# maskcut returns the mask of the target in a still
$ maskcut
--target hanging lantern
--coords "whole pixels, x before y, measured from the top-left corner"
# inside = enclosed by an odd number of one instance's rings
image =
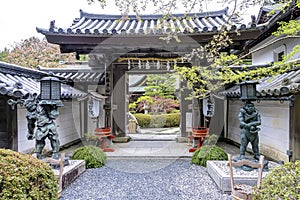
[[[160,61],[158,59],[157,64],[157,69],[160,69]]]
[[[167,61],[167,66],[166,67],[168,72],[170,69],[170,63],[171,62]]]
[[[130,64],[131,63],[129,59],[128,62],[128,69],[129,71],[131,67]]]
[[[255,100],[257,99],[256,92],[256,86],[258,82],[256,81],[247,81],[240,83],[240,94],[241,92],[240,99],[243,100]]]
[[[62,106],[61,99],[60,101],[61,91],[61,83],[59,79],[55,77],[51,77],[51,76],[49,77],[45,77],[40,80],[40,103],[43,104],[55,104],[58,106]]]
[[[147,59],[145,66],[146,69],[150,69],[150,64],[148,60]]]

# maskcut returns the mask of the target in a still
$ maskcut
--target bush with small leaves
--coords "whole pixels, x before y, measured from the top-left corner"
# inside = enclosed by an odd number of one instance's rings
[[[31,199],[29,200],[39,199],[52,200],[57,199],[58,186],[57,181],[51,168],[49,165],[29,155],[21,153],[6,149],[0,149],[0,199]]]
[[[277,167],[269,172],[266,177],[263,178],[261,183],[260,188],[255,187],[254,189],[253,198],[258,200],[262,199],[295,200],[300,200],[300,181],[299,183],[300,175],[300,160],[298,160],[294,162],[289,162]]]
[[[209,146],[210,145],[205,145],[195,151],[192,157],[191,163],[199,165],[206,167],[207,161],[210,160],[227,160],[228,158],[228,157],[225,151],[221,148],[215,145]]]
[[[74,154],[72,155],[72,159],[75,160],[85,160],[86,166],[86,168],[97,168],[102,167],[105,163],[107,158],[106,153],[102,151],[99,147],[88,145],[90,146],[86,146],[80,147],[79,148],[75,150]]]
[[[148,127],[150,123],[151,119],[151,115],[147,114],[143,114],[139,113],[138,114],[134,114],[134,115],[137,120],[140,127]]]
[[[192,157],[191,163],[199,165],[206,167],[207,161],[210,160],[227,160],[228,158],[228,156],[226,152],[220,147],[216,146],[216,144],[218,139],[218,135],[214,134],[210,134],[206,136],[204,142],[203,141],[203,146],[195,151]]]

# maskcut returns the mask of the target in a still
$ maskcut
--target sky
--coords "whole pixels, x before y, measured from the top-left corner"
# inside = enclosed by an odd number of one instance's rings
[[[73,19],[80,16],[79,10],[81,9],[86,12],[108,14],[120,14],[117,8],[112,5],[109,5],[103,10],[99,4],[88,4],[87,0],[7,0],[1,2],[0,11],[0,52],[6,47],[11,48],[15,43],[33,36],[38,37],[42,39],[44,36],[36,31],[36,27],[43,28],[49,28],[50,20],[55,20],[55,26],[64,28],[69,27],[72,23]],[[225,7],[210,5],[208,6],[215,9],[221,9]],[[110,3],[115,2],[111,0],[106,0]]]

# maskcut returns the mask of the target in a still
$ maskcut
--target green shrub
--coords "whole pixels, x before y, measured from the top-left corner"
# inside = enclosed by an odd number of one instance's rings
[[[134,115],[136,118],[140,127],[148,127],[150,123],[151,119],[151,115],[147,114],[143,114],[139,113],[140,114],[134,114]]]
[[[210,145],[205,145],[195,151],[192,157],[191,163],[199,165],[206,167],[207,161],[210,160],[228,160],[228,157],[225,151],[221,148],[215,145],[209,146]]]
[[[149,126],[151,128],[160,128],[164,127],[164,126],[166,122],[166,116],[164,115],[152,115],[151,118]]]
[[[207,161],[210,160],[228,160],[228,156],[226,152],[221,148],[215,145],[217,142],[218,136],[215,134],[210,134],[206,136],[204,142],[203,141],[203,146],[195,151],[192,157],[191,163],[199,165],[206,167]]]
[[[51,168],[49,165],[29,155],[5,149],[0,149],[0,199],[57,199],[58,186],[57,181]]]
[[[84,147],[79,147],[79,148],[75,150],[74,154],[72,155],[72,159],[75,160],[85,160],[86,164],[86,168],[95,168],[102,167],[105,163],[107,158],[106,153],[102,151],[99,147],[93,146],[82,146]]]
[[[255,186],[253,197],[253,199],[271,199],[294,200],[300,200],[300,184],[299,180],[300,176],[300,159],[295,162],[290,162],[286,163],[281,166],[277,167],[268,173],[267,176],[262,179],[261,185],[259,189]]]
[[[165,127],[178,127],[180,124],[180,113],[174,113],[170,114],[165,114],[166,120],[164,126]]]
[[[180,113],[165,114],[159,115],[142,114],[138,113],[140,114],[134,114],[139,124],[139,126],[143,128],[148,127],[154,128],[171,127],[176,127],[180,125]]]

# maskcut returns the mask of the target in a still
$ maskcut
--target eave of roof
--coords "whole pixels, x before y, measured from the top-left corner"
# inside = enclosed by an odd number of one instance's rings
[[[49,75],[48,73],[39,71],[37,70],[31,69],[16,65],[3,62],[0,62],[0,94],[3,95],[14,96],[14,92],[18,91],[18,94],[22,93],[23,97],[27,94],[40,94],[40,83],[39,81],[41,78]],[[64,99],[75,98],[83,96],[87,94],[83,92],[66,84],[61,84],[61,97]]]
[[[70,48],[70,52],[76,48],[76,45],[87,46],[91,46],[92,47],[101,43],[112,36],[116,37],[114,39],[126,40],[129,38],[148,37],[147,45],[152,43],[151,38],[158,38],[171,32],[175,32],[178,34],[183,34],[192,37],[198,42],[205,42],[209,41],[211,37],[225,25],[229,17],[227,12],[228,8],[222,9],[224,10],[203,13],[175,14],[173,18],[165,20],[158,19],[163,15],[142,15],[139,21],[136,16],[129,16],[127,19],[121,20],[122,15],[107,15],[87,13],[80,10],[80,18],[74,19],[72,25],[68,28],[64,28],[56,27],[53,21],[50,23],[50,27],[47,29],[38,27],[36,31],[46,36],[48,42],[61,45],[61,49],[66,53]],[[247,38],[237,37],[237,40],[253,39],[257,37],[264,25],[257,26],[254,21],[246,20],[240,18],[233,20],[233,24],[226,28],[233,33],[237,30],[240,30],[242,34],[249,31],[258,32],[253,34],[248,34]],[[73,47],[69,45],[74,45]]]

